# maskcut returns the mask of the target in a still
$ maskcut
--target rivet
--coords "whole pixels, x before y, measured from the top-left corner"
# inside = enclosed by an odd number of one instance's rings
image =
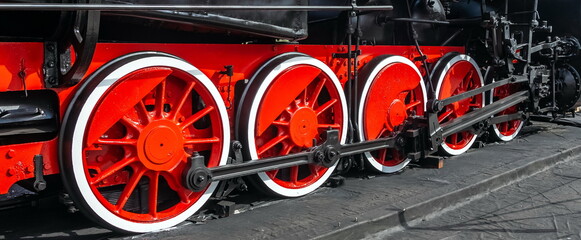
[[[16,171],[12,168],[9,168],[7,171],[7,175],[9,176],[13,176],[16,175]]]
[[[13,158],[17,155],[16,154],[15,150],[11,149],[9,150],[8,150],[6,154],[6,158]]]

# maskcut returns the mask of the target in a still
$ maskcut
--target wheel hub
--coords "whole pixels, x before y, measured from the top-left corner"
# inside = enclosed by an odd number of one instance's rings
[[[156,171],[166,171],[171,169],[179,163],[184,155],[183,145],[184,141],[180,130],[174,122],[166,120],[160,120],[151,123],[145,128],[139,138],[137,143],[139,159],[148,169]]]
[[[395,99],[391,104],[388,109],[387,124],[389,126],[393,129],[393,127],[397,126],[403,123],[407,117],[406,106],[401,100],[397,99]]]
[[[312,147],[312,140],[317,134],[318,123],[317,116],[314,110],[307,107],[299,108],[299,109],[293,113],[290,122],[290,135],[293,143],[300,147]]]

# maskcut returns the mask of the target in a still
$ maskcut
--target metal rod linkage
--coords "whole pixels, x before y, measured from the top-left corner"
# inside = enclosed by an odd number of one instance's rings
[[[482,87],[467,91],[457,95],[441,100],[443,106],[445,106],[456,102],[465,99],[482,93],[507,84],[514,83],[518,83],[528,81],[528,78],[527,78],[523,76],[514,76],[509,78],[497,81],[494,82],[489,84]]]
[[[465,115],[442,124],[441,127],[443,131],[442,134],[444,138],[450,135],[464,130],[481,121],[485,120],[491,116],[528,99],[529,95],[528,91],[521,91],[484,107],[480,109],[470,112]]]

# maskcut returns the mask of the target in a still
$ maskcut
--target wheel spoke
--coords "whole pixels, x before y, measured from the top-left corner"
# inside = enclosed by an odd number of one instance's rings
[[[189,139],[185,139],[184,144],[185,145],[196,144],[213,143],[219,143],[220,141],[221,140],[217,137],[210,137],[212,138],[207,138]]]
[[[468,104],[469,107],[480,108],[482,105],[478,103],[472,103]]]
[[[294,147],[294,145],[288,144],[290,145],[286,145],[281,151],[279,155],[286,155],[290,154],[290,153]]]
[[[316,100],[319,96],[323,88],[326,81],[326,78],[324,77],[320,77],[318,82],[314,90],[308,100],[309,102],[309,107],[313,108],[315,103],[317,102]]]
[[[450,109],[451,110],[448,110],[444,113],[438,117],[438,121],[441,122],[442,122],[447,118],[451,116],[454,112],[454,111]]]
[[[157,119],[163,118],[164,108],[166,93],[166,82],[164,79],[158,86],[156,90],[155,107],[155,115]]]
[[[274,121],[273,120],[272,125],[281,126],[289,126],[290,122],[286,121],[276,120],[278,121]]]
[[[378,134],[374,139],[378,139],[379,138],[387,132],[389,131],[388,129],[384,127]]]
[[[138,124],[136,123],[128,117],[127,116],[123,116],[120,120],[123,125],[127,127],[133,128],[135,130],[139,132],[141,132],[143,128]]]
[[[159,186],[159,172],[154,172],[150,175],[149,192],[149,211],[151,215],[152,215],[154,219],[157,219],[157,205]]]
[[[144,121],[146,122],[142,124],[147,124],[151,122],[151,117],[148,112],[143,101],[139,101],[139,102],[135,107],[136,110],[138,115],[142,115],[139,117],[142,117]]]
[[[197,112],[188,118],[183,122],[179,125],[183,128],[181,129],[184,130],[191,125],[205,116],[211,112],[215,109],[213,106],[208,106],[203,109]]]
[[[286,135],[281,135],[272,139],[263,145],[258,149],[258,154],[259,156],[279,143],[283,141],[289,137],[289,136],[285,134]]]
[[[320,175],[318,171],[319,171],[321,167],[318,166],[314,164],[309,164],[308,166],[310,171],[314,178],[315,177],[319,177],[319,175]]]
[[[133,139],[98,139],[95,143],[95,144],[106,145],[116,145],[131,146],[135,146],[137,142],[137,140]]]
[[[461,133],[454,133],[456,134],[452,134],[450,137],[450,140],[452,144],[457,144],[458,142],[458,135]]]
[[[177,105],[172,109],[173,113],[173,120],[175,121],[177,118],[179,113],[184,105],[195,85],[195,82],[189,82],[187,86],[181,96],[179,97]]]
[[[336,99],[331,99],[331,100],[327,102],[318,108],[316,110],[317,116],[324,112],[324,111],[328,109],[333,105],[339,101]]]
[[[389,150],[385,149],[381,149],[383,150],[379,150],[378,158],[380,162],[381,161],[384,165],[386,161],[387,163],[387,151]]]
[[[465,86],[464,90],[467,90],[473,87],[474,82],[472,81],[474,73],[474,70],[470,70],[467,74],[463,80],[463,85],[461,86]]]
[[[327,128],[335,129],[339,129],[341,126],[338,124],[318,124],[318,128],[329,129]]]
[[[299,167],[300,166],[292,166],[294,167],[290,167],[290,181],[296,185],[298,184]]]
[[[168,173],[171,175],[166,174],[162,174],[168,184],[169,188],[170,188],[177,194],[180,199],[181,202],[186,204],[190,202],[188,193],[186,193],[187,189],[180,185],[180,181],[174,177],[174,173]]]
[[[509,124],[509,122],[504,122],[506,123],[502,123],[503,132],[508,132],[510,127]]]
[[[406,105],[406,110],[409,110],[421,104],[423,102],[419,101],[414,101]]]
[[[132,158],[124,159],[118,161],[108,168],[106,170],[102,171],[90,181],[90,184],[93,185],[98,183],[115,173],[129,165],[137,160],[137,158],[133,157]]]
[[[290,153],[294,147],[295,146],[288,144],[290,145],[287,145],[280,151],[279,156],[282,156],[290,154]],[[276,170],[268,171],[267,173],[271,178],[275,178],[275,177],[278,173],[280,169],[274,169]]]
[[[116,211],[118,212],[122,210],[126,203],[138,184],[140,180],[143,176],[146,170],[146,169],[141,167],[137,167],[137,169],[134,168],[135,171],[127,183],[118,200],[116,204]]]

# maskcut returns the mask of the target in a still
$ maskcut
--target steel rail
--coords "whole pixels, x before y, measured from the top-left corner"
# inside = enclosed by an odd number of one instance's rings
[[[144,11],[163,10],[186,11],[222,10],[250,10],[254,11],[258,10],[271,11],[352,11],[393,10],[393,5],[373,6],[272,6],[258,5],[254,6],[250,5],[178,5],[156,4],[69,4],[48,4],[28,3],[24,4],[0,3],[0,10],[13,11],[75,11],[86,10],[109,11]]]

